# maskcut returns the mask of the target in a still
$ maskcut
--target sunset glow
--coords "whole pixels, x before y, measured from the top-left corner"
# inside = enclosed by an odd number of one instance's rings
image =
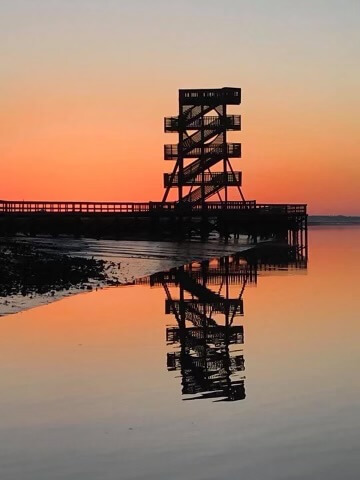
[[[357,23],[360,13],[360,3],[355,0],[307,0],[297,4],[283,0],[242,2],[233,0],[197,2],[186,0],[175,2],[136,0],[132,2],[118,1],[15,0],[2,3],[0,38],[2,57],[1,71],[0,150],[1,199],[137,201],[160,200],[163,193],[162,174],[170,169],[172,162],[163,161],[163,143],[176,143],[176,135],[163,133],[163,117],[177,114],[178,88],[242,87],[243,102],[236,112],[242,115],[242,132],[230,135],[242,143],[243,159],[234,161],[235,170],[243,170],[243,189],[246,198],[264,202],[308,203],[310,214],[360,214],[359,163],[360,152],[358,111],[360,107],[358,85],[360,80],[359,61],[360,34]]]

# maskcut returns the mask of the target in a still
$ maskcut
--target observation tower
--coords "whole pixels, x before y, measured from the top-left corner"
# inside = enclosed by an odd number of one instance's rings
[[[175,161],[174,167],[171,173],[164,173],[164,182],[165,192],[163,198],[163,203],[167,201],[171,189],[176,187],[178,195],[177,201],[182,204],[187,204],[192,207],[205,207],[206,200],[211,197],[217,195],[218,199],[226,208],[229,187],[235,187],[239,192],[241,199],[245,202],[241,189],[241,172],[233,169],[230,159],[241,157],[241,143],[228,143],[227,138],[227,131],[239,131],[241,127],[241,115],[227,115],[227,105],[239,105],[241,101],[241,89],[224,87],[219,89],[193,89],[179,90],[179,115],[172,117],[165,117],[164,122],[165,132],[178,132],[178,143],[164,145],[164,159]]]

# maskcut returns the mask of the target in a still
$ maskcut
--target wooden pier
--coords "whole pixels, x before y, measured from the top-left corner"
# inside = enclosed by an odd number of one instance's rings
[[[241,104],[241,89],[225,87],[216,89],[195,89],[179,90],[179,110],[177,115],[164,118],[164,132],[178,135],[177,143],[164,145],[164,160],[173,162],[172,171],[164,174],[164,194],[161,202],[137,202],[37,201],[0,201],[0,235],[24,234],[29,235],[46,234],[56,236],[62,234],[100,238],[139,239],[182,239],[196,237],[206,239],[215,232],[225,238],[245,235],[255,243],[260,239],[271,238],[288,241],[292,245],[306,243],[307,215],[305,204],[267,204],[245,199],[241,189],[242,172],[234,170],[232,162],[241,158],[241,144],[227,142],[228,131],[241,131],[241,115],[228,115],[227,107]],[[171,191],[178,197],[175,201],[169,201]],[[239,201],[229,200],[236,197],[231,191],[237,194]]]
[[[252,202],[229,201],[225,204],[220,202],[206,202],[205,206],[201,205],[182,205],[176,202],[150,202],[146,203],[112,202],[94,202],[18,201],[0,201],[0,235],[12,235],[16,234],[35,235],[47,234],[55,236],[62,235],[90,236],[96,238],[137,238],[141,239],[154,238],[167,239],[200,237],[205,239],[214,232],[224,237],[246,235],[255,239],[282,236],[293,236],[300,232],[305,232],[307,221],[306,205],[295,204],[259,204]]]

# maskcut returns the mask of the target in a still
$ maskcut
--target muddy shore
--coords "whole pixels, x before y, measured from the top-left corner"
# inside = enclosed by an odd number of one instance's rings
[[[0,315],[12,313],[44,303],[75,292],[77,290],[90,290],[108,285],[116,285],[117,281],[114,272],[118,267],[114,264],[100,259],[88,258],[67,255],[62,252],[49,252],[42,249],[40,245],[12,241],[0,240]]]
[[[73,294],[111,286],[130,284],[137,278],[187,263],[191,261],[217,257],[248,249],[250,245],[239,244],[235,245],[190,243],[160,242],[95,241],[89,239],[75,240],[68,238],[55,240],[48,238],[18,238],[0,240],[0,316],[14,313],[54,301]]]

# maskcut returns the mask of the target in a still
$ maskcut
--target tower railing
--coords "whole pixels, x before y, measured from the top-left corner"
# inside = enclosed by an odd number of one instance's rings
[[[241,130],[241,115],[228,115],[224,118],[218,116],[211,115],[198,118],[186,120],[187,119],[181,119],[177,116],[173,117],[164,117],[164,128],[165,132],[177,132],[181,129],[191,130],[204,129],[215,129],[220,126],[225,128],[229,130]]]
[[[217,105],[226,103],[227,104],[240,104],[241,100],[241,90],[237,88],[226,87],[218,89],[184,89],[179,91],[179,99],[182,105],[201,105],[205,104],[206,105],[213,104]]]
[[[211,143],[211,144],[198,147],[194,147],[186,151],[185,158],[197,158],[201,156],[205,156],[210,154],[215,155],[219,157],[227,156],[237,158],[241,158],[241,143],[231,143],[223,144]],[[180,152],[179,145],[177,144],[165,144],[164,147],[164,160],[172,160],[177,159]]]
[[[179,174],[175,174],[172,178],[171,174],[164,174],[164,186],[168,186],[170,184],[179,185],[177,184],[182,183],[188,186],[192,185],[197,186],[204,184],[209,185],[214,185],[220,182],[225,182],[229,185],[241,185],[241,172],[226,172],[226,175],[222,172],[206,172],[200,174],[196,176],[192,179],[185,182],[179,179]]]

